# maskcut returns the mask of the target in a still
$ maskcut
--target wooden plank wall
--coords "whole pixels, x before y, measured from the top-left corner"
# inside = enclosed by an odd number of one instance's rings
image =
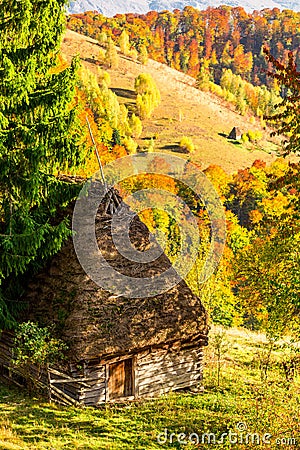
[[[86,364],[84,368],[84,375],[87,380],[89,387],[83,387],[80,397],[80,401],[86,405],[98,405],[103,404],[106,400],[107,381],[106,378],[106,367],[104,363],[100,363],[95,365],[90,364]]]
[[[138,395],[140,397],[156,396],[174,390],[190,387],[196,385],[201,381],[202,375],[202,368],[203,352],[201,348],[183,348],[179,350],[161,349],[154,350],[150,353],[146,352],[139,354],[137,358],[136,371]]]

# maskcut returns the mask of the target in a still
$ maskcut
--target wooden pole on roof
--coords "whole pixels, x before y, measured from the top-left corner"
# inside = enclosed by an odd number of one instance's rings
[[[100,170],[102,180],[105,190],[106,194],[108,191],[107,184],[105,178],[102,163],[100,157],[95,140],[93,135],[89,121],[88,116],[86,116],[86,120],[88,127],[89,132],[92,142],[93,143]]]
[[[86,120],[88,127],[89,132],[92,142],[93,143],[100,170],[101,176],[105,191],[106,195],[110,190],[111,192],[110,198],[113,198],[114,204],[115,202],[116,207],[118,207],[120,203],[113,189],[109,190],[105,179],[103,168],[99,153],[97,147],[91,128],[89,121],[88,116],[86,116]],[[112,213],[114,209],[115,209],[113,205],[112,208]],[[110,204],[110,200],[109,198],[109,202]],[[108,209],[109,205],[107,205]]]

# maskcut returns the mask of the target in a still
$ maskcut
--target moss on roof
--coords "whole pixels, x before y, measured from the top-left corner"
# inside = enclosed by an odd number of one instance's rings
[[[79,360],[137,351],[139,349],[174,342],[192,341],[207,342],[208,325],[206,312],[200,300],[183,281],[166,292],[153,297],[137,298],[127,298],[113,295],[97,285],[83,270],[77,258],[71,238],[53,259],[44,271],[31,280],[25,297],[28,302],[27,318],[37,320],[43,325],[55,324],[55,328],[61,337],[68,342],[70,348],[69,355],[71,360]],[[118,252],[114,245],[109,224],[110,218],[101,205],[96,216],[96,235],[99,248],[106,260],[118,270],[124,274],[137,277],[150,277],[163,272],[172,265],[164,253],[152,263],[140,263],[129,261]],[[132,222],[129,235],[133,244],[138,250],[143,251],[153,245],[147,228],[136,215]]]

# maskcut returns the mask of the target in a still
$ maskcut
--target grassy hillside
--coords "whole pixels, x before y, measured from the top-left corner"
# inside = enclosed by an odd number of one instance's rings
[[[245,116],[241,116],[231,109],[228,103],[207,92],[202,92],[195,88],[195,79],[191,77],[152,60],[145,65],[133,61],[129,58],[120,55],[120,64],[117,70],[108,69],[112,79],[111,87],[118,96],[120,102],[124,103],[130,108],[134,108],[135,103],[134,80],[136,76],[143,72],[151,73],[161,93],[161,103],[150,119],[144,121],[144,130],[139,142],[141,148],[145,145],[145,141],[155,137],[155,149],[159,151],[170,151],[175,153],[179,151],[178,144],[181,137],[185,135],[191,137],[196,147],[196,151],[192,154],[192,160],[200,164],[204,168],[211,164],[219,165],[229,173],[249,166],[257,159],[261,159],[267,162],[273,161],[276,157],[273,152],[277,149],[276,140],[270,138],[270,131],[262,129],[258,120]],[[67,30],[62,48],[64,54],[69,61],[74,54],[79,54],[84,64],[96,74],[98,69],[98,57],[100,48],[97,41],[69,30]],[[226,137],[234,126],[239,127],[243,133],[252,130],[261,130],[264,138],[257,144],[248,143],[244,144],[229,140]]]
[[[222,433],[237,433],[241,442],[236,448],[242,449],[251,448],[273,449],[278,448],[298,448],[300,427],[299,418],[299,378],[292,384],[286,383],[281,369],[282,353],[275,350],[271,354],[267,381],[261,378],[263,365],[268,354],[268,345],[262,335],[231,328],[222,338],[221,329],[214,329],[211,333],[210,344],[206,351],[204,379],[204,390],[199,393],[171,394],[152,401],[143,401],[129,404],[108,406],[99,409],[89,408],[60,407],[56,405],[51,405],[37,398],[30,399],[18,390],[0,387],[0,449],[10,450],[65,449],[71,450],[80,449],[128,449],[199,448],[211,448],[224,449],[235,448],[234,444],[235,434],[231,435],[232,445],[224,436],[224,442],[220,443]],[[195,444],[197,437],[191,433],[197,433],[200,439],[200,445],[178,443],[177,437],[170,438],[170,433],[185,433]],[[220,364],[220,385],[217,387],[217,342],[220,335],[222,340]],[[204,433],[213,433],[216,437],[216,444],[206,442],[208,438]],[[168,442],[164,444],[164,435],[160,436],[162,444],[158,442],[157,437],[160,433],[164,433],[167,428]],[[267,432],[266,442],[259,445],[251,443],[258,441],[255,432],[261,440]],[[247,445],[245,433],[249,435]],[[247,427],[247,432],[242,434]]]

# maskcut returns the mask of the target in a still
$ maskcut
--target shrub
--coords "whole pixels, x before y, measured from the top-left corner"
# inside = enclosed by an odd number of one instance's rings
[[[223,90],[222,87],[212,82],[210,82],[209,85],[209,90],[214,94],[215,94],[220,97],[224,97],[225,95]]]
[[[135,80],[134,87],[136,91],[137,94],[143,95],[147,94],[152,97],[151,98],[152,103],[154,108],[155,107],[159,105],[161,99],[159,91],[154,80],[150,74],[146,73],[141,73]]]
[[[103,31],[97,35],[97,39],[98,39],[100,45],[105,46],[107,43],[108,38],[107,34]]]
[[[142,129],[143,129],[141,120],[140,119],[140,118],[133,113],[130,119],[129,120],[129,124],[131,129],[132,135],[135,138],[139,138],[142,133]]]
[[[236,103],[235,101],[236,106],[236,110],[242,115],[246,115],[245,114],[247,110],[247,104],[246,100],[245,100],[240,96],[236,98]]]
[[[229,102],[235,104],[236,104],[236,98],[234,94],[228,91],[225,91],[225,99]]]
[[[146,149],[148,153],[153,153],[155,148],[155,142],[153,138],[150,139],[150,140],[146,142]]]
[[[152,112],[154,108],[153,108],[151,96],[148,94],[138,94],[136,100],[136,105],[138,114],[141,119],[145,119],[150,117]]]
[[[250,142],[257,142],[262,139],[262,132],[258,131],[249,130],[247,133],[248,139],[249,137]]]
[[[137,149],[137,143],[130,137],[125,137],[123,140],[123,144],[129,155],[130,154],[135,154]]]
[[[13,363],[18,366],[22,374],[27,381],[29,389],[35,388],[42,373],[42,369],[47,367],[48,364],[56,362],[64,358],[64,351],[68,348],[62,341],[52,336],[51,332],[48,327],[40,327],[34,322],[29,321],[19,324],[16,330],[14,354]],[[33,363],[36,367],[37,371],[34,379],[31,373],[31,366]]]
[[[118,55],[116,47],[111,38],[108,39],[107,47],[105,55],[105,61],[108,67],[112,68],[113,69],[117,69],[119,65],[119,55]]]
[[[121,34],[119,40],[119,44],[122,55],[123,54],[126,56],[128,56],[130,52],[130,46],[129,37],[127,31],[124,29]]]
[[[138,53],[136,49],[134,48],[133,47],[130,51],[128,56],[129,56],[135,61],[136,61],[138,57]]]
[[[137,60],[142,64],[144,65],[145,64],[148,62],[148,54],[147,49],[145,45],[141,45],[139,49],[138,54]]]
[[[111,83],[111,78],[109,73],[105,71],[100,68],[98,68],[98,80],[100,85],[102,85],[104,82],[106,86],[109,87]]]
[[[262,139],[263,135],[261,131],[256,131],[256,141],[260,141]]]
[[[250,142],[254,142],[255,140],[255,132],[251,130],[249,130],[247,134],[248,138],[249,138]]]
[[[105,60],[105,53],[104,49],[100,48],[98,55],[98,59],[100,63],[103,63]]]
[[[179,146],[184,150],[189,152],[190,153],[194,152],[195,148],[195,147],[191,138],[186,136],[183,136],[180,141]]]

